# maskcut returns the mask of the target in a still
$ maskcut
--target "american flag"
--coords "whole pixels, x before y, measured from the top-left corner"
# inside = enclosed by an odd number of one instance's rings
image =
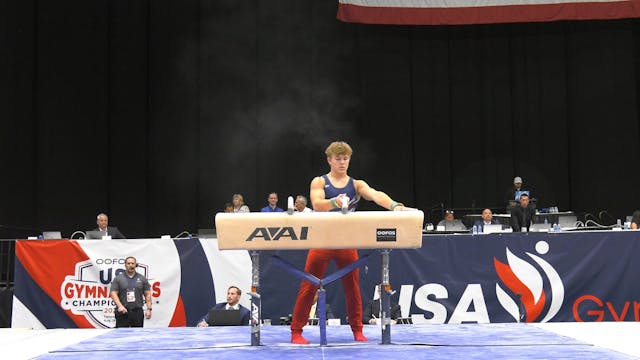
[[[480,24],[491,23],[526,22],[543,22],[563,20],[613,19],[640,17],[640,0],[339,0],[338,13],[337,17],[340,21],[375,24],[430,25]]]

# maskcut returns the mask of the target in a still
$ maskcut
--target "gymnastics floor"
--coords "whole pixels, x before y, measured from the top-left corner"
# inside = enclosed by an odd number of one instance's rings
[[[7,359],[32,359],[53,360],[82,358],[87,360],[108,359],[202,359],[206,358],[237,359],[252,357],[269,360],[278,360],[286,358],[305,359],[340,359],[393,357],[397,358],[428,359],[640,359],[640,324],[631,322],[616,323],[474,324],[450,325],[393,325],[391,333],[391,345],[381,345],[381,332],[378,326],[366,326],[364,332],[370,342],[358,343],[353,341],[350,329],[347,325],[327,327],[327,346],[319,346],[320,336],[318,326],[305,326],[304,336],[311,340],[311,345],[294,345],[289,343],[290,333],[288,326],[265,326],[261,328],[261,346],[250,346],[250,327],[105,329],[54,329],[48,330],[0,329],[0,350]]]

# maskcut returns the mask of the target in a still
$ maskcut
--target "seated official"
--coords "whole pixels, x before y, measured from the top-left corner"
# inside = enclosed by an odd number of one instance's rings
[[[378,298],[369,302],[363,312],[363,318],[362,320],[363,324],[370,324],[374,325],[379,324],[379,320],[381,316],[381,293],[382,285],[379,284],[377,287],[378,291]],[[390,315],[391,323],[396,323],[396,321],[402,317],[401,311],[401,307],[396,303],[390,300]]]
[[[310,312],[309,317],[311,319],[319,319],[319,315],[318,310],[319,312],[318,296],[319,298],[318,292],[316,292]],[[332,311],[329,303],[325,303],[325,319],[334,319],[335,317]]]
[[[243,306],[239,304],[240,299],[241,295],[241,291],[238,287],[234,286],[229,286],[227,293],[227,301],[222,303],[218,303],[211,308],[213,310],[221,310],[240,311],[241,322],[240,325],[249,325],[250,319],[250,310]],[[207,327],[210,325],[209,312],[204,317],[199,320],[196,326],[199,327]]]
[[[295,212],[303,212],[301,213],[313,212],[313,210],[307,207],[307,199],[306,197],[302,195],[298,195],[295,200],[294,205]]]
[[[493,219],[493,214],[491,210],[492,209],[486,208],[482,211],[482,219],[475,222],[473,226],[475,226],[476,227],[478,232],[481,233],[484,231],[484,225],[491,225],[495,224],[495,225],[499,224],[499,222]]]
[[[263,207],[260,212],[283,212],[285,211],[277,206],[278,200],[278,194],[275,192],[271,192],[268,197],[268,202],[267,206]]]
[[[521,232],[524,228],[528,233],[535,211],[533,208],[529,207],[529,197],[526,193],[522,193],[520,197],[519,204],[511,210],[511,216],[510,221],[513,232]]]
[[[236,213],[249,213],[250,211],[249,207],[244,203],[244,199],[242,195],[240,194],[235,194],[232,196],[233,212]]]
[[[437,225],[439,227],[444,226],[445,231],[466,231],[467,229],[461,220],[455,219],[453,210],[446,210],[444,219],[440,221]]]
[[[640,210],[636,210],[632,215],[630,226],[631,229],[640,229]]]
[[[99,226],[91,231],[95,232],[99,232],[100,236],[93,235],[89,232],[87,232],[86,239],[100,239],[104,236],[111,236],[112,239],[126,239],[126,237],[121,233],[117,227],[108,226],[108,217],[105,213],[101,213],[97,215],[97,225]]]

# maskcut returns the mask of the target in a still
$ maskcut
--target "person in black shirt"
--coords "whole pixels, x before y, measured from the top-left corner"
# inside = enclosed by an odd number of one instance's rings
[[[535,210],[529,206],[529,196],[525,193],[520,195],[519,206],[514,207],[511,211],[511,217],[510,221],[513,232],[520,232],[524,227],[528,233],[530,225],[532,221]]]
[[[363,312],[363,324],[368,324],[375,325],[379,324],[379,320],[381,316],[381,295],[382,284],[378,284],[377,288],[378,294],[378,298],[369,302]],[[400,305],[390,300],[390,312],[389,316],[392,323],[396,323],[396,321],[402,317],[401,313],[401,309]]]
[[[640,229],[640,210],[636,210],[632,215],[632,218],[630,226],[631,229]]]
[[[128,327],[143,327],[144,318],[150,319],[152,315],[152,305],[150,285],[146,277],[135,271],[138,265],[135,257],[130,256],[125,259],[125,267],[126,271],[121,273],[112,280],[110,291],[110,296],[116,305],[115,316],[117,328]],[[143,306],[146,302],[146,310],[143,312]]]

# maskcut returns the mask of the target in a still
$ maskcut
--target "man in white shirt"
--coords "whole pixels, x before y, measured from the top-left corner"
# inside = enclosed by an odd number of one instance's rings
[[[311,209],[307,207],[307,199],[306,197],[302,195],[298,195],[295,200],[294,205],[294,207],[296,212],[304,212],[302,213],[312,212],[312,210]]]
[[[120,232],[118,228],[113,226],[109,226],[109,220],[108,216],[104,213],[97,214],[97,219],[96,224],[99,226],[91,231],[93,232],[88,231],[86,238],[89,239],[99,239],[106,235],[111,236],[112,239],[125,239],[126,237]]]

